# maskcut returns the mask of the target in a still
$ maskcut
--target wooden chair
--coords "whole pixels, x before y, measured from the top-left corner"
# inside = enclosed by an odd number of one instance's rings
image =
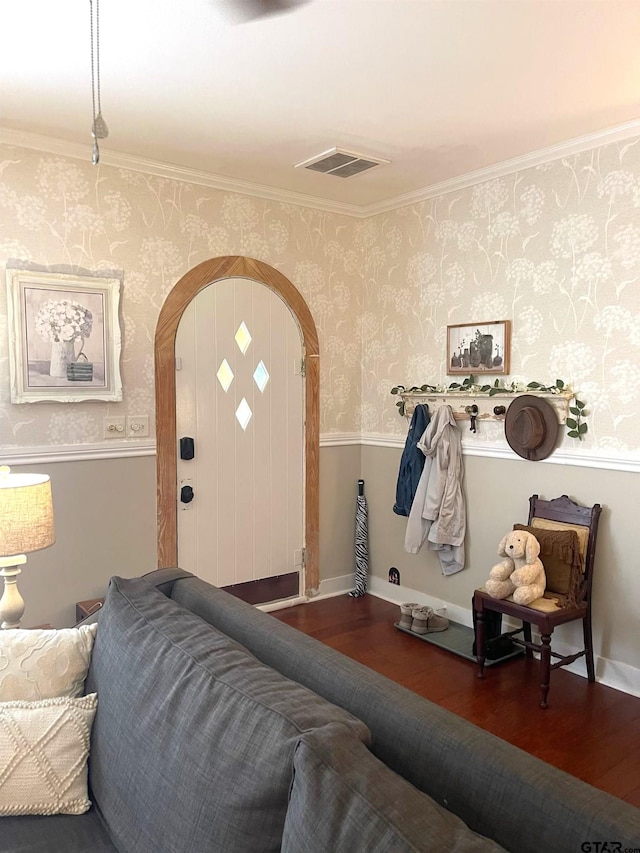
[[[599,504],[589,507],[578,505],[565,495],[547,502],[534,495],[530,498],[529,525],[540,530],[575,530],[582,563],[582,567],[575,594],[567,598],[549,589],[549,577],[544,598],[523,607],[508,599],[494,599],[483,589],[475,589],[473,601],[476,618],[475,636],[477,653],[478,678],[484,678],[485,650],[485,611],[493,611],[520,619],[523,625],[516,630],[504,632],[503,636],[511,638],[512,642],[525,648],[527,657],[533,657],[533,651],[540,652],[541,690],[541,707],[546,709],[551,671],[585,655],[588,681],[595,682],[591,612],[591,590],[598,525],[601,509]],[[583,622],[584,648],[576,654],[561,655],[551,650],[551,636],[556,626],[579,619]],[[540,642],[532,641],[531,624],[539,630]],[[545,563],[545,555],[541,553],[540,557]]]

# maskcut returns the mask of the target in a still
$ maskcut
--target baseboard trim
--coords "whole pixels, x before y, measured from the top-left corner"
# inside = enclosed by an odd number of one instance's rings
[[[430,606],[453,621],[469,627],[473,625],[471,606],[467,609],[407,587],[390,584],[386,581],[371,575],[368,580],[369,593],[379,598],[398,605],[408,601],[414,601],[419,604]],[[640,697],[640,669],[625,663],[595,656],[596,682],[634,696]],[[582,658],[563,668],[586,679],[587,676],[584,659]],[[561,642],[555,642],[555,647],[560,654],[574,654],[578,649]]]
[[[430,606],[439,613],[459,624],[472,628],[473,620],[471,608],[464,608],[415,589],[400,585],[395,585],[375,576],[370,575],[367,581],[368,593],[378,598],[397,605],[410,601],[422,605]],[[595,657],[596,682],[631,695],[640,697],[640,669],[619,661],[610,660],[603,657]],[[268,612],[346,594],[354,588],[354,574],[348,574],[321,581],[317,594],[310,597],[304,596],[259,606],[261,610]],[[586,670],[583,658],[563,668],[586,679]],[[555,647],[560,654],[571,654],[578,650],[564,643],[556,642]]]
[[[640,669],[618,661],[613,661],[601,657],[596,659],[595,663],[596,667],[596,681],[640,698]]]
[[[327,579],[321,581],[317,593],[309,595],[301,595],[294,598],[285,599],[260,605],[256,607],[264,612],[271,612],[299,605],[347,594],[354,586],[354,578],[353,574],[349,574]]]
[[[345,575],[321,580],[319,586],[317,595],[314,595],[310,600],[315,601],[346,594],[354,588],[354,575],[352,573]]]
[[[425,593],[405,586],[392,584],[375,576],[370,576],[368,580],[368,590],[370,594],[389,602],[399,605],[406,602],[414,602],[422,606],[430,606],[437,612],[458,623],[470,627],[473,623],[471,609],[468,610]]]

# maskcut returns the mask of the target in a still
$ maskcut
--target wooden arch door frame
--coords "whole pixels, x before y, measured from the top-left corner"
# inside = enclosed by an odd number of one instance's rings
[[[204,261],[186,273],[173,287],[161,308],[156,329],[154,349],[155,367],[155,401],[157,460],[156,464],[157,478],[158,568],[178,566],[177,515],[177,458],[175,348],[176,332],[185,308],[202,289],[220,280],[230,278],[246,278],[265,285],[282,298],[296,319],[301,331],[306,362],[305,419],[304,447],[305,451],[305,585],[307,594],[314,594],[319,585],[319,350],[316,326],[308,306],[299,291],[282,273],[264,262],[241,256],[226,256]]]

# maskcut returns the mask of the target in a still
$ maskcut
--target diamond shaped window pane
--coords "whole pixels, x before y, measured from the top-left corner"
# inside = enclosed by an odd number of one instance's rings
[[[234,376],[232,369],[225,358],[220,366],[216,375],[224,391],[227,392],[233,380]]]
[[[245,398],[243,398],[236,411],[236,417],[243,430],[246,430],[248,424],[252,416],[252,412]]]
[[[263,392],[269,380],[269,374],[262,360],[261,360],[255,370],[253,376],[255,382],[260,391]]]
[[[252,338],[246,325],[243,321],[240,325],[235,335],[235,339],[240,351],[244,354],[246,353],[251,342]]]

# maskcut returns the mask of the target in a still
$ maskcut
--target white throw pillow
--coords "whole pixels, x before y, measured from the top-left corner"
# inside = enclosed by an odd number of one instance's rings
[[[0,703],[0,815],[27,815],[82,814],[92,806],[88,798],[87,773],[91,729],[97,706],[97,693],[78,698],[61,698],[32,702],[21,701]]]
[[[35,629],[11,629],[0,631],[0,702],[23,700],[34,701],[59,697],[74,697],[82,694],[98,624],[76,628],[55,630]]]

